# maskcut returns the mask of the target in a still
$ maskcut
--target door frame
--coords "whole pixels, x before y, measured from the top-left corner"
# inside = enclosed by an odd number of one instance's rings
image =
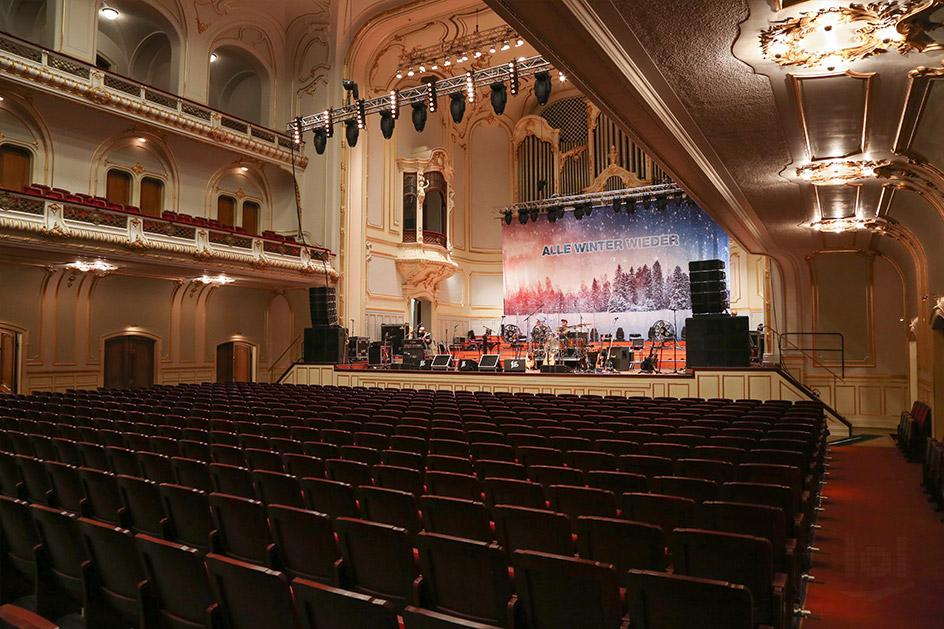
[[[161,337],[149,332],[135,328],[122,330],[106,334],[101,336],[99,344],[100,367],[98,375],[99,381],[99,386],[104,386],[105,364],[105,342],[118,337],[133,336],[138,336],[150,339],[154,341],[154,385],[163,384],[160,371],[162,351],[162,341]]]
[[[218,380],[219,376],[218,371],[218,352],[221,345],[228,343],[243,343],[250,346],[251,350],[250,365],[250,382],[258,382],[259,344],[243,336],[238,335],[234,335],[216,341],[214,345],[213,363],[214,375],[214,381]]]
[[[4,321],[0,321],[0,329],[17,334],[17,343],[15,359],[15,380],[14,378],[15,393],[23,393],[24,373],[24,360],[25,350],[28,340],[28,330],[19,326]]]

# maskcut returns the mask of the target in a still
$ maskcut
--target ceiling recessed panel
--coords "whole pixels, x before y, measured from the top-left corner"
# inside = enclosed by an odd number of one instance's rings
[[[896,147],[897,151],[922,161],[926,160],[939,167],[944,166],[944,146],[941,141],[944,136],[944,77],[920,77],[912,82],[899,133],[899,143]]]
[[[821,218],[825,219],[849,217],[857,214],[860,185],[835,185],[833,186],[816,186],[815,191]]]
[[[843,74],[823,75],[790,75],[793,81],[810,159],[815,160],[840,158],[864,152],[865,148],[865,133],[868,115],[868,100],[871,75]]]

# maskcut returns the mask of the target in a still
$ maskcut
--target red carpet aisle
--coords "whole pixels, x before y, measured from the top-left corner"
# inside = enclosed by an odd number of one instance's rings
[[[831,474],[824,489],[826,511],[821,514],[815,545],[823,551],[815,554],[811,573],[818,582],[809,586],[805,607],[815,616],[803,622],[802,629],[889,628],[927,629],[944,627],[944,524],[920,488],[921,466],[906,461],[892,446],[891,438],[881,437],[883,446],[865,445],[832,448]]]

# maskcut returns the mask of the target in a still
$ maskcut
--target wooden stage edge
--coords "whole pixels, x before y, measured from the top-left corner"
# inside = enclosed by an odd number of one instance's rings
[[[695,369],[682,373],[645,374],[637,372],[603,373],[513,373],[360,369],[340,365],[306,364],[295,364],[281,379],[282,383],[295,384],[352,386],[460,391],[519,392],[560,394],[638,396],[652,397],[751,398],[762,400],[804,400],[809,398],[774,368],[731,368]]]

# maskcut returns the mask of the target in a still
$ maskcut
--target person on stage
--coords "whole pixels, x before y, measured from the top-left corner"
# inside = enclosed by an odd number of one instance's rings
[[[427,350],[431,344],[431,334],[421,325],[416,331],[415,338],[416,338],[424,342],[424,346]]]
[[[566,337],[567,331],[569,327],[567,319],[561,319],[561,324],[557,331],[559,339],[563,339]]]
[[[487,327],[482,337],[482,353],[487,354],[491,353],[491,350],[494,345],[490,340],[490,338],[492,331]]]

